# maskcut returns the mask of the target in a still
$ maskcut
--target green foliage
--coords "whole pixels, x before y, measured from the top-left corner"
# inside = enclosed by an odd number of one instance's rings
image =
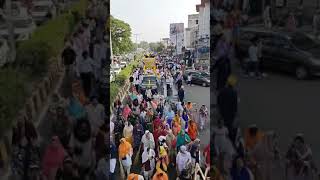
[[[131,29],[130,25],[121,20],[111,17],[111,24],[110,31],[111,29],[112,46],[113,54],[118,55],[124,54],[130,52],[134,49],[134,45],[132,41],[131,40]]]
[[[26,82],[28,82],[28,79],[26,75],[22,72],[16,69],[6,68],[8,69],[4,69],[0,70],[0,132],[2,132],[6,130],[11,127],[12,123],[12,119],[16,116],[19,109],[23,106],[27,93]]]
[[[119,86],[123,86],[124,85],[126,80],[127,80],[127,76],[124,74],[118,74],[120,75],[116,76],[115,81],[115,83],[119,85]]]
[[[111,82],[113,83],[110,83],[110,102],[114,102],[116,99],[116,97],[120,88],[119,88],[118,84],[114,83],[116,82]]]
[[[17,49],[17,58],[14,64],[0,70],[0,132],[10,129],[14,119],[20,109],[24,106],[26,98],[31,96],[32,85],[48,70],[49,59],[57,59],[61,52],[64,46],[64,39],[69,36],[74,29],[77,22],[77,20],[71,12],[77,12],[80,18],[84,16],[87,5],[87,0],[80,0],[70,11],[46,22],[43,26],[38,27],[29,40],[19,42]]]
[[[15,62],[20,68],[25,69],[31,72],[32,75],[36,76],[45,73],[48,68],[48,58],[49,60],[51,54],[50,50],[51,50],[47,43],[40,42],[34,41],[27,41],[27,42],[20,45],[19,48],[19,52],[17,55],[16,62]]]
[[[149,43],[149,46],[151,50],[159,53],[163,51],[165,47],[161,42],[158,42],[154,43]]]
[[[141,41],[138,45],[138,47],[146,50],[149,48],[149,43],[145,41]]]
[[[125,81],[129,79],[134,69],[138,66],[139,62],[143,56],[144,55],[138,55],[134,61],[132,62],[125,68],[115,77],[115,81],[110,84],[110,102],[114,102],[119,90],[124,86],[125,82]]]

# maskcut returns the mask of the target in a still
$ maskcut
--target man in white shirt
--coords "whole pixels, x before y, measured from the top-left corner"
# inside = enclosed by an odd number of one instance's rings
[[[91,99],[91,103],[90,104],[86,106],[86,110],[88,114],[88,119],[90,123],[92,130],[93,135],[95,136],[100,128],[104,122],[105,116],[105,111],[103,105],[99,103],[96,97],[92,97]]]
[[[259,58],[259,54],[258,41],[259,41],[257,37],[256,37],[251,40],[252,43],[251,46],[250,46],[248,51],[250,64],[251,68],[250,76],[253,76],[252,71],[254,72],[257,78],[260,78],[260,73],[259,69],[260,67]]]
[[[187,82],[190,87],[192,84],[191,85],[192,77],[191,73],[189,73],[187,78]]]

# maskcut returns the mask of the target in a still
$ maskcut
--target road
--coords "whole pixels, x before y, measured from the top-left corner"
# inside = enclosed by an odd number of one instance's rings
[[[258,80],[239,77],[239,94],[240,98],[239,113],[240,127],[246,127],[251,124],[255,124],[265,130],[274,130],[279,136],[279,144],[282,152],[285,153],[292,138],[297,133],[304,133],[307,143],[310,144],[318,167],[320,164],[320,143],[317,136],[319,132],[317,125],[320,115],[319,106],[320,108],[320,79],[316,78],[311,80],[306,80],[302,81],[296,80],[294,76],[287,74],[272,72],[267,72],[269,76],[262,80]]]
[[[192,101],[193,103],[197,103],[197,106],[202,106],[200,105],[204,104],[208,107],[209,113],[210,115],[210,97],[209,99],[210,92],[210,88],[208,87],[204,87],[193,85],[195,86],[188,86],[184,83],[185,90],[186,96],[185,94],[186,100],[187,101]],[[200,147],[202,153],[204,148],[209,142],[210,140],[210,128],[205,128],[201,133],[200,131],[199,139],[201,140],[201,144]],[[139,160],[139,163],[132,166],[131,171],[135,173],[141,173],[141,160]],[[169,179],[176,179],[176,176],[175,167],[169,167],[168,173]],[[117,161],[117,174],[119,174],[119,164]],[[210,127],[210,125],[206,123],[206,127]],[[201,160],[204,160],[204,157],[202,155]]]

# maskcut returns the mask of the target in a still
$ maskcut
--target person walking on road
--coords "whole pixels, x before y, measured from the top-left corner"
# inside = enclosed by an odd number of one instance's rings
[[[71,42],[67,42],[65,48],[62,53],[61,57],[64,65],[65,66],[66,82],[65,80],[66,94],[69,98],[70,97],[72,93],[72,79],[74,75],[74,72],[72,67],[76,60],[76,53],[72,47]]]
[[[154,150],[146,147],[144,147],[144,150],[142,154],[142,165],[143,175],[145,179],[146,180],[151,180],[152,174],[154,170],[155,166],[155,157],[156,155]]]
[[[271,29],[272,25],[272,17],[271,12],[271,8],[269,5],[267,6],[266,7],[263,14],[264,24],[265,28],[270,29]]]
[[[169,180],[167,173],[161,170],[162,169],[157,169],[157,170],[152,179],[153,180]]]
[[[257,79],[261,79],[260,65],[259,56],[260,56],[261,44],[259,46],[259,41],[258,37],[256,37],[251,40],[251,46],[250,46],[248,51],[249,57],[249,62],[250,76],[253,76],[253,72],[254,73]]]
[[[181,103],[184,102],[185,93],[184,88],[182,85],[181,87],[178,91],[178,96],[179,100]]]
[[[313,30],[315,38],[318,39],[320,34],[320,9],[317,9],[317,10],[313,17]]]
[[[187,147],[185,146],[181,146],[179,150],[179,153],[177,154],[176,161],[177,173],[179,177],[182,175],[183,175],[183,171],[185,171],[192,162],[192,158],[190,152],[187,151]]]
[[[129,176],[131,168],[132,163],[132,159],[133,151],[131,144],[128,142],[127,142],[125,138],[122,138],[120,141],[120,143],[118,151],[119,156],[119,160],[121,164],[120,168],[124,168],[125,177]]]
[[[203,104],[199,110],[199,116],[200,126],[200,130],[204,130],[203,129],[205,125],[206,120],[207,122],[208,114],[208,110],[206,106],[204,105]]]
[[[219,92],[217,99],[218,110],[224,121],[224,123],[226,126],[229,132],[230,137],[232,136],[234,120],[236,116],[238,109],[238,96],[236,91],[234,88],[234,87],[236,83],[236,79],[234,76],[230,76],[228,79],[227,86]],[[234,143],[233,138],[229,138],[233,141]]]
[[[115,171],[117,160],[116,161],[117,153],[116,147],[114,143],[111,143],[110,146],[110,180],[114,180],[116,179],[115,176]]]
[[[187,83],[190,87],[192,84],[192,76],[190,72],[187,77]]]
[[[79,63],[78,66],[78,71],[80,75],[81,81],[82,79],[82,84],[86,97],[90,97],[91,93],[92,84],[93,74],[93,67],[94,65],[92,59],[88,56],[88,52],[86,51],[85,50],[82,54],[82,58]]]

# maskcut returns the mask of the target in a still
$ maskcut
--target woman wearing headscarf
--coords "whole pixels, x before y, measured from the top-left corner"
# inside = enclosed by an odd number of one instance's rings
[[[73,158],[75,162],[79,168],[79,171],[80,177],[84,177],[84,179],[88,178],[90,173],[93,171],[92,167],[94,167],[95,163],[95,157],[93,140],[92,136],[91,127],[89,121],[86,119],[82,119],[78,121],[77,122],[74,128],[74,132],[71,138],[69,146],[73,155]]]
[[[252,125],[247,129],[245,130],[244,139],[245,146],[245,150],[250,152],[250,151],[254,149],[254,148],[258,143],[262,141],[264,134],[260,129],[258,129],[256,125]]]
[[[127,177],[130,173],[131,166],[132,164],[132,159],[131,159],[133,154],[133,150],[131,144],[128,142],[127,142],[125,138],[122,138],[120,141],[120,143],[118,151],[119,156],[119,160],[125,171]],[[122,168],[121,166],[120,168]]]
[[[179,150],[181,146],[185,146],[189,144],[191,141],[190,137],[188,136],[190,135],[184,134],[186,133],[182,130],[181,130],[177,137],[177,141],[176,146],[177,150]]]
[[[182,126],[186,131],[188,128],[189,117],[187,113],[187,111],[183,111],[182,118],[182,119],[184,122],[184,126]]]
[[[181,130],[181,117],[180,119],[179,115],[176,115],[173,120],[172,123],[172,130],[174,135],[177,136],[178,134]]]
[[[123,130],[123,137],[127,139],[125,140],[130,143],[132,146],[133,142],[133,127],[130,122],[126,121],[125,124],[125,126]]]
[[[130,113],[131,113],[131,109],[130,109],[129,105],[126,105],[123,110],[122,114],[122,118],[123,116],[124,120],[127,120]]]
[[[142,167],[144,174],[144,176],[145,180],[151,180],[152,175],[155,167],[155,157],[156,155],[154,150],[149,148],[145,147],[143,152],[142,155]]]
[[[189,136],[192,141],[193,141],[197,138],[198,134],[198,130],[197,125],[195,121],[191,119],[189,122],[188,133]]]
[[[64,158],[65,158],[66,152],[64,148],[60,142],[59,138],[57,136],[53,136],[55,137],[52,137],[51,144],[49,144],[47,148],[43,157],[42,163],[42,167],[43,179],[52,180],[54,180],[56,175],[57,170],[62,166]]]
[[[176,161],[177,173],[179,177],[181,175],[183,170],[186,170],[189,165],[190,164],[192,160],[190,152],[187,151],[187,147],[185,146],[181,146],[180,149],[179,153],[177,154]]]
[[[192,162],[194,166],[196,163],[200,163],[200,139],[196,139],[196,141],[195,139],[191,145],[190,152],[192,158]]]
[[[169,180],[167,173],[166,173],[160,169],[157,169],[157,170],[152,179],[153,180]]]
[[[168,128],[168,125],[167,127],[168,131],[167,129],[166,142],[167,147],[168,145],[168,150],[169,158],[170,160],[174,158],[176,154],[176,138],[172,132],[172,130]],[[174,163],[174,161],[171,161],[171,163]]]
[[[213,132],[214,134],[214,143],[217,148],[218,154],[222,153],[226,153],[230,156],[232,156],[236,153],[232,144],[228,136],[229,134],[228,129],[224,126],[223,125],[223,121],[219,119],[217,128],[214,128]]]
[[[133,129],[133,142],[134,142],[133,146],[134,150],[138,150],[139,147],[141,142],[142,137],[144,134],[144,129],[140,122],[137,122]]]
[[[159,151],[158,155],[159,155],[157,159],[156,169],[158,169],[162,167],[162,169],[166,172],[167,172],[167,168],[169,164],[169,159],[166,147],[166,145],[161,145],[163,146],[159,146]]]
[[[275,153],[274,144],[275,134],[272,132],[268,132],[263,138],[261,142],[257,144],[254,149],[250,152],[249,156],[251,157],[251,163],[257,166],[258,166],[257,173],[256,172],[257,177],[261,177],[258,179],[265,180],[271,180],[272,170],[272,164],[274,159],[275,161]]]
[[[312,177],[312,171],[316,170],[313,160],[311,147],[305,143],[305,140],[302,134],[297,134],[294,139],[286,155],[286,161],[287,159],[286,166],[286,175],[287,179],[297,179],[301,178],[303,179],[307,179]]]
[[[252,176],[251,172],[248,167],[246,167],[242,158],[241,157],[237,157],[239,158],[236,158],[233,166],[231,170],[231,174],[232,180],[251,180],[251,176]]]
[[[200,130],[202,130],[204,126],[206,121],[207,121],[208,115],[208,110],[206,106],[204,105],[202,105],[199,111],[200,125]]]
[[[144,135],[143,135],[141,140],[142,144],[142,147],[146,147],[151,149],[155,149],[155,141],[153,135],[150,131],[146,130]]]

